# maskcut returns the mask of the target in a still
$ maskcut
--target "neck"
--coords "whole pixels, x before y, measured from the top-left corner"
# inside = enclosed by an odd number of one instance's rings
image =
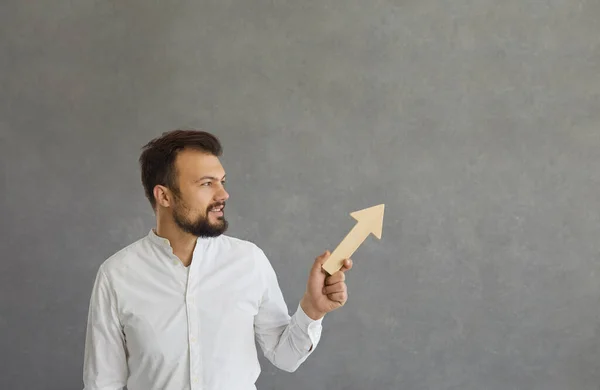
[[[182,262],[186,267],[191,264],[193,252],[197,241],[197,237],[181,230],[173,221],[169,221],[157,218],[157,226],[155,231],[158,236],[168,239],[172,248],[173,252]]]

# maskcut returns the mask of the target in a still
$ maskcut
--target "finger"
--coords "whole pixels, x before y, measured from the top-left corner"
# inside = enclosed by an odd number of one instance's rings
[[[345,281],[346,278],[344,273],[340,271],[339,271],[326,278],[325,283],[325,285],[330,285],[341,282]]]
[[[343,265],[340,271],[345,272],[353,268],[353,263],[352,259],[345,259],[343,263]]]
[[[347,294],[344,292],[339,292],[337,293],[330,294],[329,293],[328,298],[333,301],[338,302],[343,305],[346,302],[347,298]]]
[[[324,287],[323,290],[323,294],[328,295],[335,293],[346,292],[347,287],[346,287],[345,283],[341,282],[336,284]]]

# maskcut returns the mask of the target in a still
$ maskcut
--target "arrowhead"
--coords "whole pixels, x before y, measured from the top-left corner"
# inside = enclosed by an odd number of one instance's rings
[[[366,228],[367,228],[369,232],[376,236],[379,239],[381,239],[382,233],[384,210],[385,205],[383,204],[356,211],[350,214],[350,215]]]

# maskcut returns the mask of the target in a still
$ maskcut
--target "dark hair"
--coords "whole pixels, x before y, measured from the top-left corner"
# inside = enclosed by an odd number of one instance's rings
[[[145,193],[153,208],[156,209],[156,200],[153,194],[153,190],[156,185],[163,185],[178,193],[177,177],[175,165],[175,160],[178,152],[186,148],[198,150],[216,156],[222,156],[222,147],[218,138],[214,135],[205,131],[193,130],[174,130],[165,133],[145,144],[139,160],[141,171],[141,178]]]

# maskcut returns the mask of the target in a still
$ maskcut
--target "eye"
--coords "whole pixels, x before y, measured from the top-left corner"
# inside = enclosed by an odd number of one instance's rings
[[[207,183],[202,183],[201,186],[208,186],[212,185],[212,182],[205,182]]]

